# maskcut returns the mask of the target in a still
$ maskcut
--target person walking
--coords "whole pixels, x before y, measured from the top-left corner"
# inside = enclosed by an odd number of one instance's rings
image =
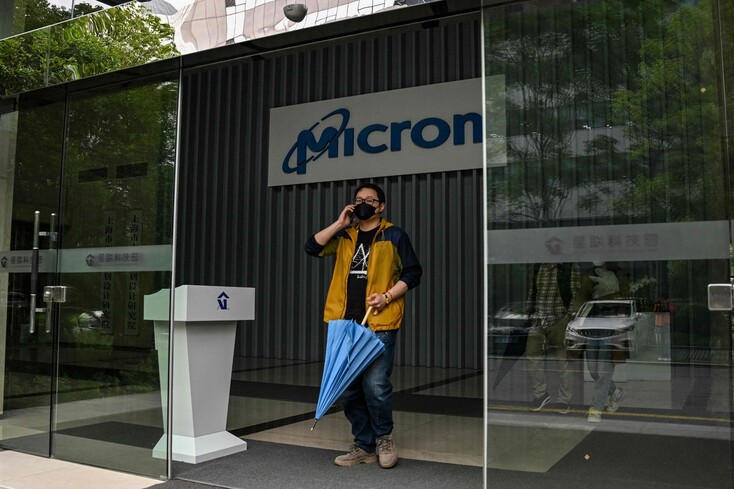
[[[557,400],[552,406],[553,411],[563,414],[568,414],[573,391],[573,373],[568,354],[565,347],[565,331],[571,315],[571,308],[580,287],[581,272],[577,264],[565,263],[542,263],[534,267],[529,298],[530,309],[528,313],[530,325],[525,354],[528,365],[528,373],[531,381],[533,398],[530,411],[540,411],[550,403],[551,397],[547,388],[546,367],[544,363],[546,351],[553,347],[558,364],[559,380]]]
[[[356,188],[353,202],[346,205],[333,223],[311,236],[304,245],[307,255],[318,257],[334,255],[336,260],[324,310],[323,320],[352,319],[361,322],[369,306],[373,309],[367,320],[367,325],[385,345],[385,351],[345,390],[340,399],[346,416],[351,424],[354,443],[346,453],[335,458],[334,463],[340,466],[353,466],[358,464],[379,462],[381,468],[391,468],[398,462],[397,449],[393,438],[392,387],[390,379],[393,367],[396,336],[403,320],[406,292],[419,285],[422,274],[422,268],[408,236],[405,232],[382,217],[386,207],[385,192],[376,185],[368,183]]]
[[[619,409],[624,393],[623,389],[617,386],[613,379],[616,364],[624,362],[630,352],[616,350],[604,338],[589,338],[584,352],[590,376],[595,381],[593,389],[591,404],[587,412],[587,421],[591,423],[600,423],[606,406],[606,413],[614,413]],[[615,263],[596,261],[591,268],[584,273],[581,283],[581,287],[574,310],[577,311],[588,301],[623,299],[629,298],[629,283],[628,274]],[[614,310],[616,306],[610,305],[606,307]]]

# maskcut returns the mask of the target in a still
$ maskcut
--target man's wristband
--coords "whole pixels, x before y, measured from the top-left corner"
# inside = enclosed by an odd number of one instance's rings
[[[389,293],[391,292],[385,292],[383,295],[385,299],[385,303],[388,304],[393,300],[392,295]]]

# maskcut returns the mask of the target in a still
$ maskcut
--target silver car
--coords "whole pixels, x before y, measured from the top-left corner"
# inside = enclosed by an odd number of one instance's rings
[[[637,311],[635,300],[599,300],[601,301],[586,301],[572,320],[568,324],[565,336],[566,350],[577,350],[584,349],[591,340],[604,341],[604,346],[610,349],[626,351],[635,351],[636,347],[635,334],[635,327],[641,316]]]
[[[511,302],[498,309],[494,315],[490,317],[488,330],[490,343],[489,345],[490,353],[504,353],[514,345],[522,342],[527,335],[530,324],[530,320],[529,311],[534,310],[534,304],[527,302]],[[518,348],[524,350],[524,342]],[[522,354],[522,351],[518,350],[518,355]]]
[[[9,291],[6,297],[0,297],[0,307],[4,306],[10,309],[27,309],[29,305],[28,297],[21,293],[17,292]]]

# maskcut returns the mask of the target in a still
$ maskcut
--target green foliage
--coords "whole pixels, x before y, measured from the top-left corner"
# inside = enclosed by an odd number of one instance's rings
[[[0,41],[0,96],[8,95],[47,85],[48,78],[43,62],[49,49],[49,42],[50,32],[46,30],[40,30]]]
[[[631,74],[629,86],[620,88],[615,92],[612,106],[617,123],[624,124],[629,143],[628,157],[633,164],[634,191],[623,201],[617,202],[617,209],[628,214],[647,213],[652,220],[665,222],[724,218],[724,191],[720,176],[724,174],[720,142],[716,49],[711,6],[707,0],[694,7],[683,7],[662,18],[658,30],[643,40],[640,49],[640,61]]]
[[[83,78],[173,57],[179,54],[173,42],[174,28],[164,23],[144,6],[135,1],[118,7],[100,11],[59,24],[12,38],[0,41],[0,96],[5,96],[33,89]],[[50,17],[56,8],[46,4]]]
[[[45,0],[17,0],[15,3],[15,19],[16,27],[13,31],[18,33],[31,31],[62,22],[71,18],[71,13],[65,8],[50,4]],[[98,6],[95,10],[100,8]]]
[[[487,71],[489,75],[500,74],[505,76],[508,125],[508,164],[504,176],[494,172],[492,177],[505,180],[494,186],[498,194],[490,196],[490,202],[506,202],[509,219],[553,225],[560,221],[566,204],[574,191],[588,186],[588,193],[579,196],[579,205],[589,209],[599,205],[607,189],[592,187],[600,177],[586,169],[599,159],[607,164],[612,172],[624,162],[614,137],[602,135],[582,143],[577,140],[594,127],[607,127],[611,124],[610,101],[615,87],[625,82],[626,63],[636,63],[639,40],[633,33],[642,31],[641,22],[649,18],[635,10],[638,3],[657,6],[662,2],[631,2],[612,0],[525,11],[522,15],[512,15],[498,22],[490,20],[485,28]]]
[[[693,3],[679,0],[608,0],[524,10],[522,14],[487,18],[485,44],[487,75],[504,75],[506,87],[508,165],[503,172],[495,168],[491,173],[489,202],[495,207],[506,207],[508,219],[551,226],[573,216],[618,223],[725,219],[721,120],[719,110],[717,40],[711,0]],[[564,208],[573,201],[575,209]]]

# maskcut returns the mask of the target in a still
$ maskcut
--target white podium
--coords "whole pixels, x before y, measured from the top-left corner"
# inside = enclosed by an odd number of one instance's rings
[[[174,345],[173,411],[172,446],[173,460],[194,464],[246,450],[247,443],[226,431],[226,425],[237,320],[254,320],[255,288],[184,285],[175,288]],[[164,289],[154,294],[144,296],[144,319],[154,321],[155,343],[158,353],[164,426],[166,432],[168,393],[168,361],[170,290]],[[152,451],[155,458],[167,458],[167,437],[165,433]]]

